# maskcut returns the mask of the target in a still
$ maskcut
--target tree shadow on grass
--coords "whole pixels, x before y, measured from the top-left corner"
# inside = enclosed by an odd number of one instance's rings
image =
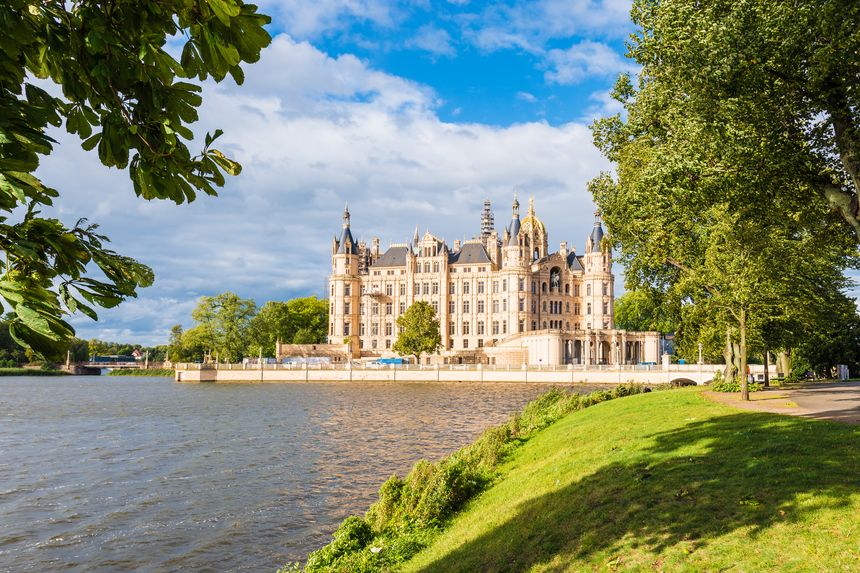
[[[524,571],[539,563],[549,571],[561,570],[573,559],[586,559],[603,551],[610,553],[620,541],[656,553],[681,545],[689,553],[738,528],[747,528],[753,538],[773,524],[797,522],[822,507],[839,507],[860,490],[860,428],[815,422],[771,414],[741,413],[693,422],[678,429],[650,436],[653,442],[632,462],[607,464],[594,473],[557,490],[520,504],[515,517],[431,563],[423,572],[476,571]]]

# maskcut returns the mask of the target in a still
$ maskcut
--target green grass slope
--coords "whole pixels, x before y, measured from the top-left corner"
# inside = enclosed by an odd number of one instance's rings
[[[405,564],[404,572],[602,571],[860,571],[860,428],[773,414],[742,412],[706,400],[697,389],[641,394],[604,403],[569,415],[540,433],[516,451],[503,468],[504,478],[471,503],[431,545]]]

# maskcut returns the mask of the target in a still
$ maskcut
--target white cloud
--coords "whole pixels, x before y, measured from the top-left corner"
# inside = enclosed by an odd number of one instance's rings
[[[313,38],[328,32],[335,31],[354,21],[370,22],[381,26],[390,27],[398,20],[396,3],[383,0],[262,0],[259,4],[260,12],[271,15],[285,31],[293,37],[304,38]]]
[[[406,47],[414,48],[425,51],[437,56],[444,56],[451,57],[456,54],[450,35],[448,31],[429,25],[420,28],[417,32],[416,36],[406,42]]]
[[[516,97],[517,99],[531,103],[535,103],[538,101],[536,96],[528,92],[521,91],[516,93]]]
[[[636,73],[638,69],[635,65],[621,57],[617,52],[605,44],[585,40],[565,50],[550,50],[546,57],[547,65],[551,68],[543,75],[548,82],[560,84],[573,84],[578,83],[588,77],[609,77],[624,72]]]
[[[158,277],[154,286],[141,292],[140,298],[101,313],[101,323],[74,320],[80,336],[165,343],[171,324],[190,324],[190,310],[199,296],[230,290],[259,301],[324,292],[333,234],[339,233],[341,209],[349,201],[355,237],[366,240],[378,235],[384,245],[411,237],[416,224],[452,241],[478,233],[481,204],[486,197],[494,202],[499,229],[509,221],[512,196],[517,189],[521,200],[532,193],[555,245],[562,240],[581,246],[589,229],[593,208],[585,183],[608,165],[591,144],[591,132],[580,122],[554,126],[539,121],[506,127],[444,122],[436,114],[438,102],[431,88],[376,70],[350,54],[332,58],[305,44],[280,35],[255,65],[248,68],[245,86],[237,87],[229,82],[206,85],[199,133],[219,127],[225,129],[220,148],[243,163],[243,175],[231,179],[218,198],[203,197],[189,205],[143,201],[134,197],[126,174],[104,168],[93,154],[81,151],[78,142],[63,132],[52,133],[61,142],[56,152],[45,161],[38,174],[63,193],[54,211],[69,223],[81,216],[91,216],[114,241],[114,249],[152,265]]]

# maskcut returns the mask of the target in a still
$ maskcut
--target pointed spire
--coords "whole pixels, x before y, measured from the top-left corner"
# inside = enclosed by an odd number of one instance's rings
[[[413,243],[417,248],[419,241],[420,243],[419,232],[419,228],[416,224],[413,239]]]
[[[512,215],[515,219],[519,218],[519,207],[520,205],[517,198],[517,194],[515,192],[512,208]]]
[[[528,214],[529,217],[533,217],[535,216],[534,205],[534,198],[532,195],[529,199],[529,203]]]
[[[345,206],[343,214],[343,227],[344,229],[348,229],[350,225],[350,214],[348,208],[348,203],[346,203]]]

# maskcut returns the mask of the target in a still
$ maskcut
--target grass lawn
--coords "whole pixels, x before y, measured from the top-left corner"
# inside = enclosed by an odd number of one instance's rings
[[[45,370],[29,368],[13,367],[0,368],[0,376],[56,376],[65,375],[66,372],[59,370]]]
[[[638,395],[603,403],[565,417],[516,450],[503,469],[504,478],[470,504],[432,544],[404,565],[405,572],[596,571],[860,571],[860,427],[773,414],[741,411],[706,400],[697,388]]]

